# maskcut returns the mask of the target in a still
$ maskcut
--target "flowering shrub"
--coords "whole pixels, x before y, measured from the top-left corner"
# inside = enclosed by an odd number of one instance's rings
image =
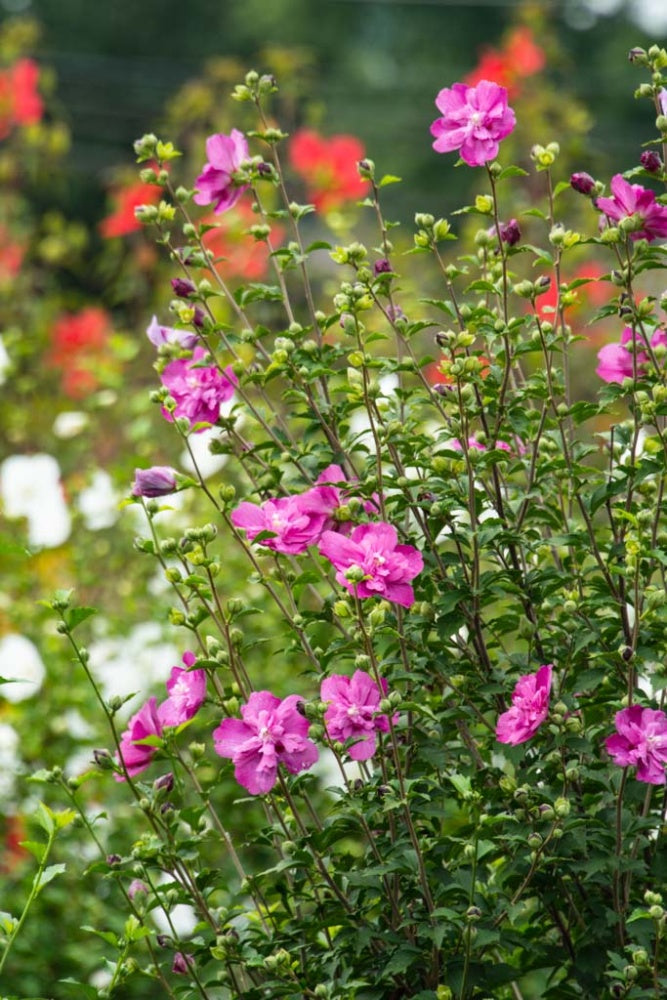
[[[97,854],[89,873],[104,875],[129,913],[121,928],[98,924],[112,969],[100,989],[81,979],[68,984],[85,995],[129,995],[139,979],[168,996],[468,1000],[476,998],[660,997],[666,988],[663,831],[666,742],[665,420],[664,298],[651,279],[664,267],[663,194],[616,174],[610,180],[560,177],[557,143],[535,146],[516,165],[506,162],[504,145],[518,120],[504,88],[493,80],[447,86],[438,95],[437,152],[459,153],[483,189],[451,222],[419,211],[411,254],[437,267],[442,290],[421,299],[406,292],[381,194],[396,177],[379,174],[366,156],[356,166],[378,234],[340,247],[309,236],[313,205],[294,202],[282,155],[284,135],[267,114],[276,81],[252,72],[234,94],[257,115],[252,129],[212,135],[203,172],[176,187],[174,145],[147,134],[135,149],[162,189],[160,200],[138,210],[170,255],[176,327],[151,320],[147,337],[156,350],[155,421],[190,459],[189,477],[144,451],[149,467],[128,473],[128,501],[148,524],[134,546],[155,564],[171,597],[166,616],[188,650],[166,680],[166,700],[149,691],[126,723],[122,706],[143,679],[136,668],[124,694],[103,691],[93,646],[80,643],[94,613],[60,590],[50,606],[110,729],[92,770],[66,781],[55,768],[36,777],[57,787],[67,810],[40,814],[47,844],[37,846],[39,890],[56,832],[77,817]],[[247,280],[232,291],[190,210],[192,200],[224,211],[250,200],[272,269],[271,283]],[[600,314],[618,322],[615,341],[600,351],[599,382],[577,396],[571,376],[583,349],[566,318],[582,278],[574,278],[581,244],[590,244],[607,264]],[[667,142],[662,96],[667,53],[657,47],[632,56],[650,75],[637,93],[654,101],[660,144]],[[143,829],[106,839],[87,778],[121,811],[130,800]],[[164,523],[175,494],[193,499],[186,521]],[[3,915],[4,963],[24,920]],[[201,440],[226,466],[222,477],[204,474]],[[666,179],[664,167],[628,171],[649,184]],[[314,281],[323,256],[341,280]],[[586,228],[570,222],[587,209]]]

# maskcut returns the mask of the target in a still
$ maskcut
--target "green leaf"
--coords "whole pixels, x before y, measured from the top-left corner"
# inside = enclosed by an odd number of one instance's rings
[[[59,875],[65,872],[67,866],[63,863],[58,863],[46,867],[42,872],[37,874],[33,882],[33,886],[36,890],[37,895],[52,880]]]
[[[496,179],[498,181],[517,176],[528,176],[528,171],[515,165],[511,165],[502,169]]]
[[[89,925],[82,925],[81,930],[95,935],[114,947],[119,949],[119,940],[116,934],[110,931],[101,931]]]
[[[46,846],[44,843],[32,841],[20,841],[20,846],[31,853],[37,860],[41,864],[44,858],[46,851]]]
[[[37,821],[44,831],[49,835],[53,834],[55,830],[55,823],[53,813],[44,803],[40,802],[37,808],[36,817]]]
[[[378,183],[378,188],[380,188],[393,184],[401,182],[403,178],[393,175],[389,174],[385,174]]]
[[[97,609],[92,607],[76,607],[64,613],[64,619],[70,631],[73,631],[84,621],[97,613]]]

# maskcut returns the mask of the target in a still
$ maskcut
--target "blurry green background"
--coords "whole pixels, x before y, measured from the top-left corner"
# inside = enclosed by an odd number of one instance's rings
[[[471,71],[481,47],[496,43],[525,2],[433,0],[268,0],[124,0],[95,4],[78,0],[1,0],[6,18],[14,12],[33,16],[44,26],[39,61],[54,67],[58,80],[57,93],[73,132],[75,182],[69,196],[84,217],[99,218],[102,195],[99,179],[108,165],[132,161],[131,141],[159,124],[167,99],[187,80],[200,74],[204,62],[214,56],[237,56],[243,65],[261,67],[262,50],[275,45],[303,48],[312,60],[310,116],[326,111],[325,134],[343,131],[359,134],[381,169],[400,174],[414,191],[434,192],[443,164],[431,152],[427,127],[434,116],[433,99],[438,90]],[[664,41],[667,34],[667,3],[663,0],[542,0],[532,5],[538,17],[546,15],[559,52],[559,64],[550,68],[593,113],[595,124],[590,140],[591,161],[604,154],[625,165],[636,160],[643,134],[632,92],[639,77],[625,59],[630,45]]]

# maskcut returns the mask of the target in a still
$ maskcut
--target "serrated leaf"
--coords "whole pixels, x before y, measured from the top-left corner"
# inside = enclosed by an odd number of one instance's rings
[[[82,925],[81,930],[95,935],[114,947],[119,948],[119,940],[116,934],[110,931],[101,931],[89,925]]]
[[[42,872],[37,874],[33,883],[33,885],[36,890],[37,894],[51,881],[56,877],[65,872],[66,868],[65,863],[58,863],[46,867]]]

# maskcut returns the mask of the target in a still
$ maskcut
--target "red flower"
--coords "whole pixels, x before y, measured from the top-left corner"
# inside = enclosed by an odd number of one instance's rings
[[[39,79],[39,66],[30,58],[23,58],[7,69],[0,72],[0,139],[6,137],[15,125],[29,125],[39,123],[43,113],[43,102],[37,88]]]
[[[509,33],[504,45],[500,50],[490,47],[483,50],[477,67],[464,78],[464,82],[472,87],[482,80],[488,80],[506,88],[510,98],[516,97],[521,88],[521,82],[524,78],[534,75],[543,69],[546,61],[544,52],[535,42],[532,30],[526,26],[518,26]]]
[[[17,275],[21,268],[25,253],[25,246],[19,242],[11,240],[10,232],[5,226],[0,223],[0,285],[8,284]]]
[[[142,225],[136,218],[134,212],[137,207],[144,204],[157,204],[161,195],[161,188],[155,185],[136,182],[129,185],[115,190],[112,194],[113,211],[99,223],[99,230],[102,236],[106,239],[123,236],[142,229]]]
[[[367,190],[367,182],[358,175],[357,163],[365,157],[364,147],[358,138],[345,134],[324,138],[311,129],[300,129],[292,138],[289,149],[290,166],[305,180],[307,196],[321,212],[325,212],[338,207],[345,202],[363,197]]]
[[[266,243],[256,240],[244,231],[261,220],[246,201],[240,201],[222,216],[211,213],[200,219],[201,224],[215,226],[203,236],[203,244],[218,258],[225,258],[217,267],[225,279],[236,278],[248,281],[258,281],[266,274],[269,262],[269,252]],[[284,228],[273,222],[271,234],[272,245],[274,249],[282,242],[284,235]]]
[[[53,367],[62,371],[62,391],[71,398],[80,399],[98,387],[99,381],[96,373],[100,360],[106,351],[112,322],[104,309],[90,306],[77,313],[64,314],[54,323],[51,333],[51,348],[47,360]]]

